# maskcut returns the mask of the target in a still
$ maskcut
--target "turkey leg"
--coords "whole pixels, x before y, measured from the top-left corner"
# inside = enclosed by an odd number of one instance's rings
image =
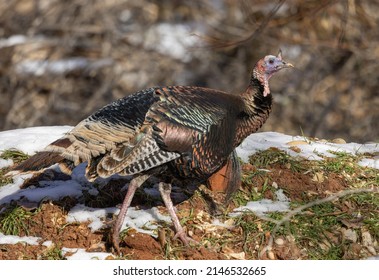
[[[180,222],[175,212],[174,206],[170,196],[171,190],[171,184],[163,183],[165,182],[160,182],[159,185],[159,190],[164,203],[169,213],[175,229],[176,233],[174,237],[174,238],[178,238],[179,237],[182,242],[186,245],[188,245],[190,241],[191,242],[195,242],[194,240],[187,236],[187,235],[180,223]]]
[[[119,242],[119,237],[120,231],[129,207],[134,196],[135,192],[149,177],[149,175],[142,175],[132,179],[132,180],[129,184],[128,188],[127,193],[125,196],[124,200],[117,218],[112,230],[112,243],[118,254],[120,253]]]

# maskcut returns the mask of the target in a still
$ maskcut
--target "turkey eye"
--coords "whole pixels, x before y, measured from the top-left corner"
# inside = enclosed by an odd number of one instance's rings
[[[273,59],[269,59],[269,64],[273,64],[274,62],[274,60]]]

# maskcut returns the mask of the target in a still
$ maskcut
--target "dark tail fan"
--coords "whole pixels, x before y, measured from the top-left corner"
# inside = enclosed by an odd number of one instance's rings
[[[28,159],[22,162],[18,165],[12,168],[12,170],[15,170],[23,172],[32,171],[38,171],[46,168],[49,167],[54,164],[58,163],[62,163],[66,160],[65,159],[57,153],[42,151],[44,152],[39,152]]]
[[[59,162],[62,172],[70,174],[73,168],[73,164],[60,155],[60,153],[47,151],[43,151],[37,153],[28,159],[22,162],[18,165],[12,168],[11,170],[24,172],[31,171],[38,171],[49,167]],[[55,146],[59,147],[66,148],[72,144],[67,138],[61,138],[51,143],[49,146]]]

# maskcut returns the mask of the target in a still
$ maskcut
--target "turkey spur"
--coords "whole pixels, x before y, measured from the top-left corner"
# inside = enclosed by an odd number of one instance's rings
[[[133,175],[116,221],[112,229],[112,240],[114,248],[119,252],[119,234],[125,217],[136,190],[152,175],[159,179],[159,191],[171,217],[176,233],[185,245],[191,241],[180,224],[170,197],[172,179],[188,179],[198,183],[204,183],[226,165],[228,180],[226,190],[229,194],[238,188],[240,177],[240,171],[235,149],[246,137],[260,128],[267,119],[271,110],[272,98],[268,82],[273,74],[285,68],[293,67],[293,65],[282,60],[281,51],[277,56],[268,55],[258,61],[254,66],[249,84],[246,90],[237,96],[213,89],[190,86],[177,86],[155,87],[143,90],[109,104],[82,121],[63,137],[48,145],[45,149],[13,168],[22,172],[43,170],[55,163],[60,163],[62,171],[69,172],[80,163],[87,162],[86,175],[89,181],[93,181],[98,177],[106,178],[115,174],[123,176]]]

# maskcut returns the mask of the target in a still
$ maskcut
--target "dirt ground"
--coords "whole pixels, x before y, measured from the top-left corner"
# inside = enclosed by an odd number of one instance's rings
[[[245,222],[257,225],[261,238],[250,244],[245,243],[244,229],[235,222],[231,222],[225,214],[235,207],[233,199],[226,207],[223,203],[224,194],[220,193],[212,193],[203,186],[188,199],[176,205],[178,215],[181,220],[191,217],[184,224],[189,234],[199,244],[189,247],[183,246],[179,241],[173,239],[173,229],[171,224],[161,224],[158,231],[158,238],[129,229],[122,238],[121,247],[122,258],[135,259],[257,259],[259,253],[268,243],[270,232],[259,228],[261,220],[253,215],[242,216]],[[29,221],[21,235],[37,236],[41,238],[39,245],[29,245],[21,243],[13,245],[0,245],[0,259],[48,259],[53,249],[70,248],[83,248],[89,252],[112,252],[108,240],[112,217],[107,221],[109,227],[96,232],[91,232],[86,223],[66,223],[66,213],[76,204],[76,200],[68,197],[63,200],[44,202]],[[271,190],[262,191],[262,185],[268,185],[277,184],[292,201],[307,201],[311,196],[321,198],[327,195],[347,188],[347,184],[342,176],[338,174],[331,174],[321,182],[314,181],[310,175],[294,172],[280,165],[274,165],[269,168],[269,176],[257,177],[253,186],[243,185],[240,191],[249,192],[253,187],[258,192],[262,192],[263,198],[275,199]],[[287,236],[280,236],[275,238],[280,241],[274,243],[270,255],[264,254],[260,258],[267,259],[303,259],[307,257],[302,248]],[[107,192],[100,193],[96,199],[97,203],[89,199],[89,206],[97,207],[109,205],[114,206],[121,202],[124,195],[117,192],[123,182],[118,180],[109,183],[109,188]],[[161,204],[161,202],[147,201],[137,193],[132,205],[143,208]],[[226,228],[212,225],[211,220],[217,217],[226,223],[230,222],[232,227]],[[243,173],[253,170],[253,165],[247,164],[243,166]],[[162,213],[167,214],[166,209],[162,206],[158,206]],[[52,241],[52,246],[41,245],[46,241]]]

